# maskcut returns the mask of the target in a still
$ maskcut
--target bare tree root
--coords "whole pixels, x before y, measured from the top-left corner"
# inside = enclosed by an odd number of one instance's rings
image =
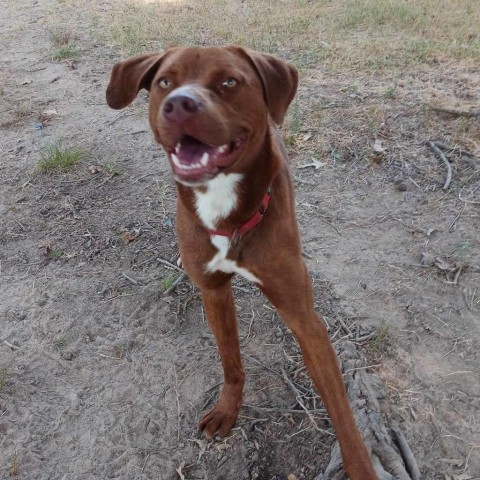
[[[374,467],[380,480],[420,480],[420,475],[417,464],[402,432],[398,427],[388,427],[381,412],[379,399],[385,398],[386,394],[383,386],[377,376],[361,368],[362,363],[358,349],[354,344],[347,342],[342,347],[341,357],[345,374],[345,380],[350,403],[360,431],[364,437],[367,447],[371,453]],[[324,473],[317,476],[314,480],[343,480],[347,478],[343,470],[342,461],[338,442],[336,442],[331,453],[330,461]]]

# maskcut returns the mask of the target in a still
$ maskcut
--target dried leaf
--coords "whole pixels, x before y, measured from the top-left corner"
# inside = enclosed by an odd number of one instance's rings
[[[200,448],[199,455],[198,459],[200,460],[205,453],[207,449],[208,443],[208,441],[204,439],[190,439],[190,441],[192,441],[196,443]]]
[[[435,258],[433,254],[426,252],[422,252],[421,255],[420,262],[422,265],[429,266],[433,266],[435,263]]]
[[[296,426],[296,424],[294,420],[292,415],[289,413],[283,413],[282,416],[283,416],[287,419],[288,423],[292,426]]]
[[[121,235],[122,240],[123,240],[128,243],[136,239],[140,234],[140,229],[132,229],[134,230],[123,232]]]
[[[215,448],[219,451],[224,451],[229,449],[230,447],[231,446],[225,443],[218,443],[220,444],[215,444]]]
[[[176,468],[176,472],[177,472],[181,480],[185,480],[185,477],[183,473],[182,474],[182,469],[183,469],[185,465],[185,461],[182,461],[178,468]]]
[[[382,141],[376,139],[374,143],[373,148],[374,152],[378,154],[382,154],[385,153],[386,149],[382,146]]]
[[[449,261],[440,257],[436,257],[435,260],[435,265],[438,268],[442,270],[449,271],[455,271],[456,269],[456,265]]]
[[[321,162],[318,160],[314,158],[312,158],[312,162],[311,163],[298,166],[297,168],[303,168],[314,167],[315,169],[316,170],[320,168],[325,166],[326,164],[325,162]]]
[[[312,134],[313,133],[310,132],[306,133],[303,137],[303,141],[308,141],[312,136]]]
[[[103,168],[101,166],[95,165],[90,165],[88,168],[89,173],[93,174],[97,174],[103,172]]]
[[[47,117],[53,117],[58,115],[58,112],[54,109],[50,109],[42,112],[42,116]]]
[[[297,480],[297,478],[295,474],[292,473],[288,475],[287,480]]]

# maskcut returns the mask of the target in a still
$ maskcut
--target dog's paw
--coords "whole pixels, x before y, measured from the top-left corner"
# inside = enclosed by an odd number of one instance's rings
[[[242,404],[242,395],[237,392],[228,394],[228,389],[224,389],[215,407],[203,416],[199,424],[199,427],[204,433],[207,438],[211,438],[217,434],[221,437],[223,437],[227,435],[235,423],[238,415],[239,410]]]
[[[221,437],[225,437],[229,432],[235,423],[238,415],[238,409],[228,410],[221,408],[218,405],[205,415],[199,423],[199,427],[207,438],[212,438],[217,434]]]

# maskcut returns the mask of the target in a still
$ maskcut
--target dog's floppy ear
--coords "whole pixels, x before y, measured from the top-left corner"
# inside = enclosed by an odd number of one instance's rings
[[[256,71],[262,83],[264,96],[269,112],[274,122],[279,125],[282,124],[287,110],[296,93],[298,82],[298,74],[296,68],[292,65],[271,55],[258,53],[252,50],[239,47],[233,47],[248,57],[248,59]]]
[[[165,55],[166,54],[148,54],[130,58],[114,65],[106,92],[106,100],[108,105],[114,109],[121,109],[129,105],[136,97],[140,89],[144,88],[149,90],[153,79]]]

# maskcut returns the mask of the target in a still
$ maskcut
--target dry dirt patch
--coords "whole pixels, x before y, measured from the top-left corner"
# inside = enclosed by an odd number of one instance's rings
[[[247,284],[236,284],[242,345],[248,376],[245,405],[237,428],[229,439],[204,445],[194,424],[215,397],[221,377],[215,346],[204,319],[197,293],[186,280],[167,296],[163,294],[180,274],[174,266],[177,254],[173,225],[174,189],[163,155],[153,143],[146,121],[145,94],[129,110],[119,113],[106,109],[103,93],[110,66],[132,47],[140,51],[161,48],[168,44],[241,42],[283,55],[301,67],[302,85],[282,132],[290,150],[305,254],[314,279],[319,308],[329,321],[334,342],[345,336],[342,320],[352,332],[376,332],[364,345],[372,369],[379,374],[387,387],[386,414],[403,427],[425,478],[478,478],[480,474],[479,267],[480,119],[429,110],[431,104],[472,112],[479,108],[480,73],[476,64],[479,9],[475,1],[451,1],[451,15],[436,16],[442,29],[429,16],[437,2],[408,2],[398,11],[390,1],[380,15],[377,1],[361,2],[364,8],[321,6],[306,2],[283,2],[275,9],[271,3],[228,2],[225,13],[213,2],[180,2],[91,4],[68,2],[24,3],[4,2],[0,7],[3,60],[0,91],[2,146],[0,211],[1,215],[0,452],[1,478],[166,478],[207,478],[286,478],[289,473],[309,480],[323,470],[332,437],[319,434],[304,415],[289,412],[297,407],[294,396],[279,374],[285,369],[302,387],[320,429],[330,428],[302,370],[294,339],[259,294]],[[55,145],[84,152],[67,172],[37,170],[42,155]],[[434,139],[453,148],[443,150],[453,170],[451,186],[444,191],[446,166],[424,142]],[[185,27],[175,29],[155,18],[161,13]],[[204,11],[212,18],[209,28],[199,26]],[[279,28],[288,16],[290,28]],[[417,16],[420,3],[427,13]]]

